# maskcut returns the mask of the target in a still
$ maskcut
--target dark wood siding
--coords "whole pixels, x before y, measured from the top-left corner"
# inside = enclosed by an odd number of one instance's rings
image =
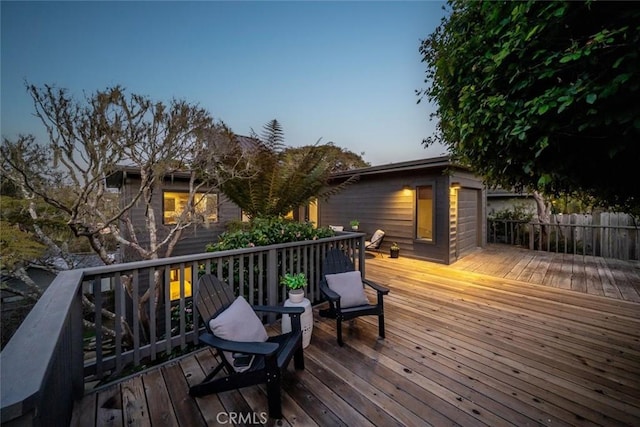
[[[216,242],[218,235],[225,231],[227,222],[234,220],[240,220],[241,216],[241,211],[239,207],[229,200],[222,194],[218,193],[219,200],[218,211],[219,220],[215,223],[211,223],[206,227],[203,225],[193,226],[185,230],[181,240],[176,247],[173,253],[174,256],[204,252],[207,244]]]
[[[450,178],[451,185],[459,188],[457,197],[452,196],[450,215],[450,254],[449,264],[453,262],[467,254],[477,247],[482,247],[486,245],[486,191],[481,181],[468,172],[458,171]]]
[[[341,225],[349,230],[349,221],[354,218],[360,221],[359,232],[365,232],[369,238],[378,227],[386,232],[381,251],[387,252],[392,242],[397,242],[401,248],[401,254],[440,262],[447,262],[448,240],[449,231],[446,222],[448,218],[448,202],[447,177],[440,171],[435,174],[426,174],[417,170],[403,173],[363,176],[359,180],[328,200],[320,202],[320,226]],[[422,185],[434,185],[435,219],[434,240],[430,242],[415,240],[415,188]]]
[[[207,225],[195,225],[185,229],[179,242],[173,250],[172,256],[204,252],[207,244],[217,241],[217,236],[224,231],[228,222],[234,220],[238,220],[242,217],[239,207],[230,201],[223,194],[218,193],[219,202],[218,209],[218,221]],[[158,188],[154,194],[151,203],[158,226],[159,239],[164,238],[171,231],[171,226],[162,224],[162,203],[163,191],[188,191],[188,184],[182,181],[165,181],[162,188]],[[130,212],[134,228],[137,232],[140,243],[143,247],[148,247],[149,241],[149,235],[146,229],[146,205],[142,202],[138,202]],[[137,191],[140,181],[136,178],[128,178],[121,191],[121,203],[128,203]],[[135,251],[124,249],[123,254],[123,261],[132,261],[141,259]],[[165,250],[160,253],[161,258],[166,256]]]
[[[365,170],[358,181],[332,197],[327,201],[320,201],[319,216],[321,226],[342,225],[349,231],[349,221],[354,218],[360,220],[360,231],[366,233],[369,238],[378,227],[386,232],[382,247],[383,253],[388,253],[388,249],[392,242],[397,242],[401,248],[400,255],[448,264],[456,261],[460,255],[457,248],[458,228],[462,227],[462,237],[465,251],[472,246],[471,239],[475,236],[473,247],[484,246],[486,241],[485,232],[486,226],[484,218],[486,208],[485,195],[482,182],[472,174],[462,169],[445,170],[445,166],[437,165],[425,161],[424,168],[412,162],[409,169],[394,169],[392,164],[389,171],[381,167]],[[431,241],[416,239],[416,187],[429,185],[433,187],[434,206],[434,237]],[[450,188],[454,185],[469,191],[475,195],[475,209],[468,205],[467,194],[463,196],[462,224],[458,222],[458,208],[457,199],[450,200]],[[475,217],[470,217],[470,209],[475,211]]]
[[[461,188],[458,192],[457,238],[458,254],[458,258],[463,256],[474,250],[480,245],[479,238],[479,196],[480,191],[475,189]]]

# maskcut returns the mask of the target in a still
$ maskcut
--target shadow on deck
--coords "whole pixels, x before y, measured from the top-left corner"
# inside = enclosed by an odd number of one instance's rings
[[[543,283],[552,261],[539,285],[511,277],[525,273],[527,263],[514,257],[512,248],[502,253],[494,247],[487,255],[507,257],[512,261],[467,259],[468,264],[495,269],[492,275],[459,264],[444,266],[416,260],[383,258],[367,259],[367,277],[392,288],[385,300],[387,339],[378,341],[376,318],[360,318],[345,329],[345,347],[338,347],[335,341],[335,324],[315,314],[313,338],[305,353],[306,370],[294,372],[292,364],[284,377],[282,425],[356,426],[527,425],[640,425],[640,303],[617,298],[609,298]],[[210,350],[203,350],[85,396],[75,407],[73,425],[130,425],[177,426],[265,424],[267,402],[264,388],[254,387],[193,399],[188,396],[188,385],[198,382],[215,362]],[[609,268],[609,277],[638,277],[638,263],[622,264],[622,274]],[[540,268],[531,268],[533,276]]]

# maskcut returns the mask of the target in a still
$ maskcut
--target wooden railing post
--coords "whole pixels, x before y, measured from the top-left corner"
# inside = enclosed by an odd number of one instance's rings
[[[535,229],[535,224],[532,222],[530,222],[529,225],[529,235],[530,233],[529,240],[529,248],[530,250],[534,250]]]
[[[278,305],[278,279],[277,256],[277,250],[273,248],[267,252],[267,290],[266,288],[267,296],[267,305]],[[268,318],[268,322],[272,324],[275,320],[275,313],[269,313]]]
[[[365,233],[360,236],[359,242],[359,246],[360,250],[358,251],[359,257],[359,268],[361,272],[361,275],[363,278],[366,277],[365,266],[365,253],[366,251],[364,250],[365,244]]]

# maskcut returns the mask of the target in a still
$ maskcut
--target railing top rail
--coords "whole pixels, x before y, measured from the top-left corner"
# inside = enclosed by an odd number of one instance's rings
[[[2,412],[0,414],[3,421],[11,420],[27,412],[37,404],[41,398],[42,384],[46,377],[46,373],[50,368],[50,364],[62,331],[61,326],[66,324],[66,318],[70,312],[71,306],[82,282],[82,271],[78,270],[60,272],[38,301],[39,309],[34,308],[19,327],[0,354],[0,368],[2,383],[0,394]]]
[[[509,223],[526,224],[544,226],[551,226],[574,227],[596,228],[617,229],[638,230],[640,229],[640,225],[637,226],[600,224],[581,224],[573,223],[551,222],[532,221],[522,220],[500,219],[488,218],[488,222]]]
[[[613,225],[591,224],[583,224],[552,222],[546,222],[532,221],[528,224],[535,225],[553,226],[574,227],[601,228],[614,229],[623,229],[636,230],[640,229],[640,226],[631,226]]]
[[[212,252],[205,252],[194,254],[140,261],[85,268],[81,270],[85,276],[91,276],[138,269],[178,264],[239,255],[264,252],[268,252],[269,250],[303,246],[309,246],[315,244],[319,240],[305,240],[271,245]],[[323,238],[321,242],[339,241],[365,236],[364,233],[351,232],[345,233],[331,237]]]

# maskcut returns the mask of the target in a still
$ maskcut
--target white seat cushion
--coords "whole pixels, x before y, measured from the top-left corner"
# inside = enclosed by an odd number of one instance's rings
[[[340,295],[340,304],[341,308],[345,308],[363,305],[368,305],[369,303],[364,291],[361,276],[359,271],[344,272],[346,273],[328,274],[325,276],[329,288]]]
[[[374,249],[378,248],[385,233],[382,230],[378,229],[373,235],[371,239],[371,241],[365,241],[365,248],[369,248],[370,247]]]
[[[264,342],[268,340],[268,335],[264,326],[252,308],[242,296],[238,296],[234,302],[226,309],[216,317],[209,321],[209,325],[213,334],[220,338],[232,341],[245,342]],[[230,352],[224,352],[224,356],[232,366],[234,360]],[[238,372],[242,372],[250,367],[250,365],[239,367],[233,367]]]

